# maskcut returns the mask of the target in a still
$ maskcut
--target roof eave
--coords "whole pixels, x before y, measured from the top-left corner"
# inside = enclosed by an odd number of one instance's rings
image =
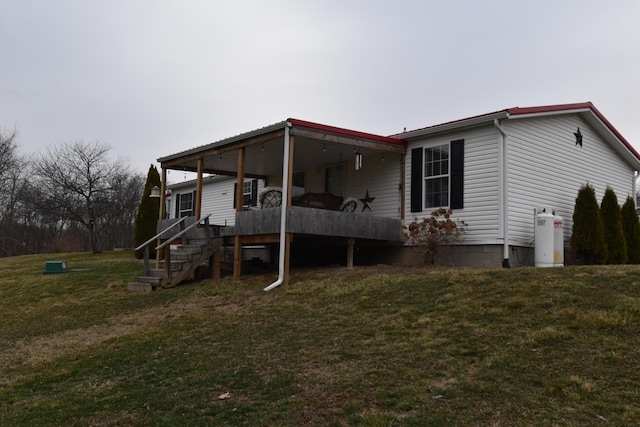
[[[156,159],[160,164],[178,159],[205,151],[220,148],[242,141],[282,130],[287,126],[288,120],[286,120],[268,126],[247,132],[197,147],[167,156]]]
[[[407,141],[413,140],[424,137],[442,133],[445,133],[457,130],[486,125],[492,123],[497,119],[499,120],[509,118],[508,110],[506,110],[496,112],[441,124],[393,135],[392,137]]]

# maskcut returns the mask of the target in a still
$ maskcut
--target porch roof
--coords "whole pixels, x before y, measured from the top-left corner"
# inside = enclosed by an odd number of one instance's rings
[[[285,127],[290,126],[290,135],[295,136],[295,167],[302,169],[320,164],[347,161],[354,158],[357,150],[365,156],[372,153],[405,153],[407,143],[396,137],[383,136],[336,127],[297,119],[291,118],[281,122],[157,159],[162,168],[195,172],[198,168],[198,162],[201,158],[204,163],[204,173],[223,175],[235,175],[238,167],[238,148],[246,148],[244,171],[247,177],[264,177],[282,170],[283,152]]]

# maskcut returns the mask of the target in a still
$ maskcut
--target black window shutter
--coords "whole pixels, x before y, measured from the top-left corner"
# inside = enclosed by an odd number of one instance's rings
[[[451,183],[450,204],[450,209],[462,209],[464,206],[464,140],[451,141],[451,172],[450,179]]]
[[[176,194],[174,199],[175,201],[175,218],[179,218],[180,216],[180,193]]]
[[[196,190],[194,190],[192,194],[191,211],[190,217],[191,216],[195,216],[196,212],[195,213],[196,195]]]
[[[250,206],[257,206],[257,197],[258,181],[259,180],[255,179],[250,183],[252,184],[251,191]]]
[[[234,183],[233,200],[233,206],[234,210],[236,208],[237,196],[237,188],[238,184],[236,183]]]
[[[423,174],[423,155],[424,149],[422,147],[418,148],[412,149],[411,160],[411,170],[410,174],[411,178],[410,188],[411,192],[410,197],[410,202],[411,212],[422,212],[423,206],[423,183],[424,179]]]

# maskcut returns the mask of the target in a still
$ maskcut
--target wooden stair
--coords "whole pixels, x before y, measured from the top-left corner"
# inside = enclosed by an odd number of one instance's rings
[[[149,292],[161,288],[171,288],[177,286],[186,279],[197,279],[204,270],[208,277],[213,277],[214,267],[214,255],[219,252],[222,245],[222,239],[209,236],[202,231],[193,237],[185,237],[182,244],[167,246],[164,250],[170,252],[158,263],[157,268],[148,268],[146,272],[135,281],[128,284],[128,290],[142,292]],[[167,259],[169,264],[167,267]]]

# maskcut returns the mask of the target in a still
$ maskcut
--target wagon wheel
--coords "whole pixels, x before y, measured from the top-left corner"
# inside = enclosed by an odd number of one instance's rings
[[[281,191],[277,190],[270,190],[264,194],[262,202],[262,208],[268,208],[280,206],[282,201],[282,195]]]
[[[355,211],[357,207],[357,201],[352,199],[348,200],[342,205],[341,210],[342,212],[351,213]]]

